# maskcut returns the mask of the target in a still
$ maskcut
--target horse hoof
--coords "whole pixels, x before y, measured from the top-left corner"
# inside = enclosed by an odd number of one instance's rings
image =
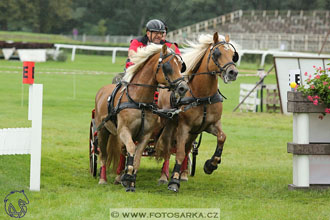
[[[135,192],[135,187],[133,186],[129,186],[131,187],[126,187],[125,191],[128,192]]]
[[[175,192],[179,192],[179,188],[177,184],[171,184],[168,186],[168,190]]]
[[[121,179],[120,181],[121,176],[119,175],[117,175],[114,181],[114,184],[117,185],[121,184]]]
[[[180,180],[181,181],[186,181],[184,182],[188,181],[188,171],[184,171],[181,173]]]
[[[98,184],[102,185],[107,184],[107,181],[103,179],[100,179]]]
[[[135,192],[135,187],[130,187],[130,191],[133,192]]]
[[[160,179],[158,181],[158,185],[161,185],[169,183],[168,182],[168,180]]]
[[[126,181],[121,181],[121,185],[126,188],[128,188],[129,183]]]
[[[211,160],[207,160],[204,165],[204,169],[203,169],[206,174],[212,174],[213,171],[217,169],[217,166],[215,166],[211,164]]]

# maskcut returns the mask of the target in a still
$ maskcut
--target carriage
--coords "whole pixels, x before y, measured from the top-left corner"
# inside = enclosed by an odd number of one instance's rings
[[[164,149],[162,157],[168,162],[171,154],[177,155],[171,178],[167,174],[168,189],[175,192],[179,192],[182,170],[188,152],[192,152],[188,162],[190,170],[190,175],[194,177],[199,144],[194,141],[205,131],[217,137],[216,149],[213,155],[204,165],[204,173],[211,174],[221,162],[221,157],[226,136],[223,132],[221,126],[222,103],[223,98],[218,88],[218,75],[225,83],[236,80],[238,72],[235,65],[238,60],[238,54],[235,48],[229,41],[229,36],[220,40],[217,32],[212,36],[204,36],[196,47],[186,55],[188,63],[187,74],[187,81],[183,79],[182,72],[184,64],[183,59],[163,45],[161,50],[152,45],[146,47],[146,51],[153,49],[153,53],[144,58],[146,52],[138,52],[134,61],[135,65],[129,68],[123,79],[117,84],[110,84],[103,87],[97,92],[95,109],[92,113],[92,119],[90,125],[89,153],[90,161],[90,172],[95,178],[97,174],[97,162],[99,158],[101,164],[99,185],[107,183],[106,168],[110,163],[117,164],[119,155],[126,160],[124,174],[120,176],[120,181],[125,188],[127,192],[134,192],[136,177],[142,155],[152,157],[158,149]],[[176,120],[163,120],[164,123],[158,121],[159,116],[167,116],[175,114]],[[154,103],[154,93],[159,87],[159,103]],[[156,136],[152,135],[158,131],[162,131]],[[175,142],[175,151],[171,151]],[[121,150],[125,148],[125,153]]]

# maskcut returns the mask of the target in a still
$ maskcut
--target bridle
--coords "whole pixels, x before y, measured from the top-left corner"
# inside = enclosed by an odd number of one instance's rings
[[[209,57],[208,55],[207,69],[209,72],[208,66],[211,55],[212,53],[212,59],[215,64],[219,69],[220,74],[224,71],[231,65],[232,65],[236,66],[234,62],[233,62],[236,55],[237,57],[238,55],[238,53],[237,53],[235,48],[231,43],[223,41],[220,41],[216,43],[212,45],[211,44],[210,50]],[[219,50],[219,47],[216,46],[221,45],[227,45],[225,44],[230,45],[234,48],[235,51],[234,52],[233,61],[231,61],[222,66],[219,64],[218,59],[221,54]],[[237,60],[235,59],[236,60],[235,62],[237,62],[238,58]]]
[[[160,53],[160,58],[159,58],[156,72],[155,77],[155,79],[157,75],[160,68],[162,68],[165,80],[168,82],[169,86],[166,87],[170,90],[174,90],[183,80],[184,82],[184,77],[181,77],[173,81],[170,80],[169,75],[173,73],[173,70],[171,65],[170,62],[174,57],[179,56],[180,56],[182,62],[182,68],[184,68],[185,66],[185,65],[180,55],[177,54],[171,50],[171,52],[170,53],[165,55],[161,52]],[[164,62],[162,61],[169,57],[171,58],[168,61]],[[182,69],[181,68],[181,73],[182,71]]]
[[[192,77],[198,75],[207,74],[216,76],[218,73],[220,77],[224,71],[225,73],[229,66],[233,65],[236,66],[235,62],[236,63],[238,61],[239,57],[235,47],[231,43],[224,41],[220,41],[216,43],[215,43],[210,46],[210,52],[207,59],[207,72],[197,73],[196,72],[197,70],[200,66],[203,59],[201,59],[199,64],[195,67],[193,72],[191,75]],[[218,59],[221,55],[219,48],[222,45],[227,45],[225,44],[232,46],[232,47],[234,50],[234,54],[232,59],[233,60],[227,63],[222,66],[220,64],[218,61]],[[210,59],[212,56],[212,60],[218,68],[218,70],[214,71],[210,71],[209,69],[209,65]],[[221,45],[218,47],[216,46]]]

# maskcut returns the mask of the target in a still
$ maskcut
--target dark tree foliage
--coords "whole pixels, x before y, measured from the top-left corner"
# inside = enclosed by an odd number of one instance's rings
[[[229,0],[153,0],[53,0],[0,0],[0,30],[23,31],[46,33],[56,33],[71,34],[74,28],[78,30],[80,34],[84,33],[89,34],[101,35],[105,34],[116,35],[141,35],[144,31],[145,23],[150,19],[156,18],[161,19],[166,22],[170,30],[172,30],[201,21],[237,10],[330,10],[330,0],[237,0],[235,1]]]

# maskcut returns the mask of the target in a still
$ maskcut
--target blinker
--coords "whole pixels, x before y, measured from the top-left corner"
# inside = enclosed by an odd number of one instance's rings
[[[173,71],[170,63],[168,62],[162,64],[162,68],[163,72],[167,75],[168,74],[172,74]]]
[[[239,54],[235,51],[233,55],[233,58],[232,59],[235,64],[239,59]]]
[[[220,52],[219,48],[215,48],[217,49],[214,49],[214,51],[212,55],[214,60],[216,60],[221,56],[221,52]]]
[[[186,70],[186,66],[185,62],[182,62],[181,73],[185,72]]]

